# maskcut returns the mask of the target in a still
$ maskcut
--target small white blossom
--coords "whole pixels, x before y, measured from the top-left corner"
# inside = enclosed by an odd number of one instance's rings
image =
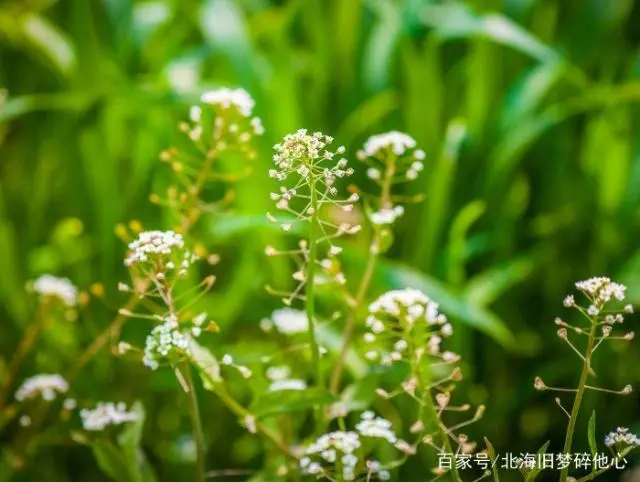
[[[72,307],[76,306],[77,302],[77,297],[78,291],[75,285],[67,278],[60,278],[47,274],[45,274],[33,281],[33,290],[41,296],[57,298],[63,301],[67,306]]]
[[[365,142],[363,150],[368,157],[375,157],[389,149],[396,155],[402,155],[409,149],[415,148],[416,142],[412,137],[404,133],[396,131],[392,131],[372,136]]]
[[[385,225],[392,224],[400,217],[404,214],[404,209],[401,205],[397,205],[392,208],[383,208],[376,212],[372,213],[370,217],[372,222],[377,225]]]
[[[188,327],[181,327],[177,319],[173,316],[167,316],[160,325],[156,326],[146,338],[143,361],[144,364],[153,370],[157,369],[161,360],[166,359],[180,359],[190,356],[190,350],[189,345],[191,340],[196,337],[199,332],[193,330],[194,326]]]
[[[39,374],[25,380],[16,392],[15,397],[17,401],[23,401],[39,397],[46,401],[52,401],[56,399],[57,394],[63,394],[67,392],[69,388],[67,381],[60,374]]]
[[[575,283],[576,288],[583,292],[592,299],[595,303],[606,303],[614,299],[620,301],[624,300],[625,296],[626,286],[618,283],[612,282],[610,278],[606,277],[595,277]]]
[[[605,445],[609,447],[615,446],[619,449],[623,449],[629,447],[635,447],[640,446],[640,439],[635,435],[629,432],[629,428],[619,427],[614,432],[610,432],[605,438]]]
[[[99,402],[94,409],[84,409],[79,412],[82,419],[82,423],[85,430],[90,431],[101,431],[110,425],[117,425],[138,420],[139,416],[136,412],[127,412],[125,404],[121,402],[116,404],[112,402]]]
[[[279,332],[287,335],[291,335],[308,331],[308,319],[306,313],[302,311],[289,308],[283,308],[277,310],[272,313],[271,319],[276,328]]]
[[[206,92],[201,95],[201,101],[206,104],[213,105],[218,105],[224,109],[235,108],[243,117],[250,117],[256,102],[247,91],[241,88],[232,89],[226,88],[220,88],[215,90]]]

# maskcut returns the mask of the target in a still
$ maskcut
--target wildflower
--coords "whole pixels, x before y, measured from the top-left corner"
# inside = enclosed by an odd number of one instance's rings
[[[75,285],[67,278],[60,278],[47,274],[45,274],[33,281],[32,287],[33,291],[44,297],[56,298],[64,302],[68,307],[72,307],[76,306],[77,302],[78,291]]]
[[[302,179],[313,181],[319,181],[326,186],[332,186],[337,179],[353,174],[353,169],[345,169],[346,160],[341,159],[330,167],[325,167],[333,159],[335,155],[344,153],[344,147],[338,147],[336,151],[329,150],[333,138],[320,132],[308,133],[307,129],[300,129],[294,133],[286,135],[281,143],[274,146],[276,153],[272,158],[277,169],[271,172],[271,176],[283,182],[290,175],[295,173]]]
[[[66,380],[60,374],[39,374],[25,380],[16,392],[15,397],[17,401],[23,401],[39,397],[46,401],[54,401],[58,393],[63,394],[68,391],[69,386]]]
[[[286,335],[292,335],[298,333],[306,332],[308,328],[308,319],[306,313],[302,311],[289,308],[283,308],[277,310],[272,313],[271,319],[277,330]]]
[[[606,446],[611,447],[615,446],[618,450],[622,450],[631,447],[636,447],[640,446],[640,438],[633,434],[629,432],[629,428],[619,427],[613,432],[610,432],[605,438],[604,442]]]
[[[404,214],[404,209],[400,204],[392,208],[383,208],[378,211],[371,214],[370,218],[372,223],[379,225],[385,225],[392,224],[400,217]]]
[[[235,109],[241,115],[245,117],[250,117],[256,103],[248,92],[241,88],[232,89],[226,88],[220,88],[215,90],[206,92],[201,95],[201,101],[206,104],[220,107],[223,109]],[[199,115],[195,115],[196,119],[191,119],[199,122]],[[192,114],[198,112],[191,110]]]
[[[129,422],[135,421],[139,419],[139,415],[134,412],[127,412],[126,405],[122,402],[116,404],[112,402],[99,402],[94,409],[84,409],[79,412],[82,419],[82,423],[85,430],[90,431],[101,431],[110,425],[118,425]]]
[[[392,428],[391,422],[381,417],[376,417],[371,411],[366,411],[361,415],[362,421],[356,425],[356,429],[362,436],[374,438],[382,438],[386,440],[391,444],[395,444],[398,440]]]
[[[266,372],[267,378],[272,381],[279,381],[288,379],[291,373],[291,369],[285,365],[283,366],[277,366],[269,367]]]
[[[190,348],[190,343],[193,338],[197,338],[200,332],[192,329],[197,326],[187,327],[181,327],[175,316],[169,315],[163,319],[163,323],[153,328],[153,329],[146,339],[144,352],[143,363],[153,370],[157,369],[160,361],[164,359],[175,360],[180,360],[191,355]]]
[[[577,289],[581,291],[596,303],[604,304],[614,299],[620,301],[624,300],[626,287],[621,284],[613,282],[608,277],[595,277],[578,282],[575,285]]]
[[[364,154],[369,157],[378,157],[385,154],[388,150],[397,156],[403,155],[407,150],[415,148],[416,142],[412,137],[404,133],[396,131],[392,131],[372,136],[365,142],[363,150]],[[419,154],[419,157],[423,157],[423,154]]]
[[[184,240],[182,235],[173,231],[144,231],[139,234],[137,239],[129,244],[129,253],[125,259],[125,266],[137,269],[157,282],[161,282],[172,278],[186,276],[188,268],[199,258],[185,248]]]

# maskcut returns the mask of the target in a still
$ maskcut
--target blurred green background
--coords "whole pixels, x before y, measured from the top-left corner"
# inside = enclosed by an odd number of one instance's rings
[[[156,0],[3,0],[0,4],[0,86],[8,92],[0,113],[0,354],[6,363],[34,312],[35,301],[24,289],[26,281],[44,272],[67,276],[84,289],[100,281],[107,291],[104,304],[94,300],[72,327],[49,333],[24,367],[21,378],[39,371],[65,372],[78,354],[108,323],[123,300],[114,287],[127,277],[121,261],[126,246],[114,235],[114,226],[137,218],[148,228],[169,227],[165,214],[147,201],[150,193],[164,190],[171,173],[158,159],[159,151],[180,141],[177,126],[202,91],[217,86],[242,86],[253,95],[266,129],[253,175],[236,186],[233,217],[205,219],[198,226],[198,238],[222,256],[217,287],[204,304],[223,328],[212,349],[237,342],[248,351],[259,321],[279,304],[264,292],[264,284],[285,276],[281,265],[269,265],[263,254],[266,239],[273,236],[259,221],[271,207],[267,177],[271,148],[283,135],[301,127],[322,130],[346,146],[352,160],[366,136],[394,128],[411,134],[426,152],[425,171],[409,190],[426,195],[424,202],[408,206],[397,228],[395,243],[377,272],[372,297],[386,288],[405,285],[422,287],[455,322],[454,348],[463,355],[466,378],[458,398],[488,406],[485,418],[469,431],[473,438],[490,437],[498,452],[531,452],[550,439],[552,452],[560,452],[566,419],[548,394],[533,391],[533,377],[540,374],[549,385],[575,386],[580,361],[555,337],[554,316],[565,315],[561,302],[576,280],[603,274],[628,284],[629,301],[640,307],[640,29],[640,1],[499,0],[446,2],[419,0]],[[189,421],[170,373],[152,374],[138,364],[110,357],[106,351],[88,365],[73,388],[80,399],[143,400],[149,414],[144,445],[161,480],[181,480],[192,471],[184,447],[189,444]],[[201,396],[211,469],[260,465],[259,442],[243,436],[234,419],[209,395]],[[15,480],[102,480],[88,449],[71,444],[39,453],[37,464]],[[587,394],[576,447],[587,451],[586,424],[591,409],[598,409],[598,437],[621,424],[640,430],[639,397]],[[599,384],[617,389],[628,383],[640,386],[640,355],[635,344],[609,344],[597,355]],[[129,340],[142,341],[146,326],[128,332]],[[356,256],[345,260],[355,280],[359,264]],[[413,472],[410,464],[402,480],[427,480]]]

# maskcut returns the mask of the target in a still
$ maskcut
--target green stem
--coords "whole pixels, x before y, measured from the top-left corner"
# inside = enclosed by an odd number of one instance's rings
[[[340,383],[346,357],[350,342],[353,336],[358,318],[358,311],[361,307],[364,301],[377,263],[382,242],[381,230],[376,229],[373,238],[369,251],[369,255],[364,273],[361,279],[355,299],[355,304],[350,311],[346,324],[339,355],[330,380],[330,392],[336,395],[340,387]],[[392,204],[391,199],[391,183],[395,170],[395,165],[396,157],[388,161],[381,189],[381,206],[384,208],[391,208]]]
[[[314,179],[310,185],[310,189],[312,214],[310,220],[309,243],[309,251],[306,269],[306,312],[308,320],[308,332],[312,355],[312,361],[316,385],[319,387],[324,387],[324,381],[320,358],[320,353],[316,335],[315,308],[314,280],[315,276],[317,252],[317,240],[319,232],[318,217],[318,202],[316,188],[316,182]],[[319,407],[316,411],[316,431],[319,435],[324,425],[324,411],[323,407]]]
[[[582,371],[579,382],[570,417],[563,449],[564,453],[570,453],[576,423],[588,377],[591,370],[590,361],[594,345],[597,323],[592,320],[591,327],[587,344]],[[561,470],[560,478],[560,482],[563,482],[567,480],[569,468],[567,467]]]
[[[253,415],[243,406],[236,401],[226,390],[222,385],[217,385],[215,391],[223,403],[237,416],[245,420],[249,417],[253,417]],[[292,457],[291,451],[285,442],[281,439],[268,427],[263,423],[257,420],[255,420],[256,431],[260,433],[270,440],[283,454],[289,457]]]
[[[205,452],[203,432],[198,403],[190,367],[188,363],[185,363],[182,371],[188,389],[187,392],[187,396],[189,400],[189,410],[192,421],[195,442],[196,446],[197,462],[197,469],[196,480],[199,482],[205,482]]]
[[[443,447],[446,454],[454,455],[451,443],[449,438],[451,434],[440,418],[437,408],[432,398],[430,390],[427,388],[427,384],[422,370],[421,361],[416,355],[416,350],[409,331],[405,325],[404,330],[404,339],[409,340],[409,354],[416,378],[419,391],[423,394],[424,403],[430,417],[440,433],[443,441]],[[462,482],[455,463],[453,463],[451,471],[454,482]]]

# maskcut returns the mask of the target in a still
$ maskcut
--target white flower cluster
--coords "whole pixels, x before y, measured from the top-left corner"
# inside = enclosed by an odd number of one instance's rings
[[[101,431],[110,425],[117,425],[138,420],[139,416],[136,412],[128,412],[124,403],[120,402],[116,404],[112,402],[99,402],[94,409],[84,409],[79,412],[82,419],[83,428],[88,431]]]
[[[613,299],[620,301],[624,300],[625,296],[626,286],[618,283],[612,282],[610,278],[606,277],[595,277],[575,283],[576,288],[586,294],[594,303],[601,304],[607,303]]]
[[[374,413],[370,411],[365,411],[361,416],[362,420],[356,425],[356,429],[362,436],[374,438],[380,438],[384,439],[391,444],[396,444],[398,440],[392,428],[392,425],[390,421],[381,417],[376,417]]]
[[[423,162],[425,155],[424,151],[416,149],[416,141],[407,134],[395,131],[385,133],[372,136],[365,142],[363,149],[358,152],[359,159],[370,166],[366,171],[367,177],[381,186],[382,195],[386,197],[381,200],[381,207],[370,215],[371,222],[376,225],[391,225],[405,212],[402,205],[393,205],[389,196],[389,189],[393,184],[415,180],[424,168]]]
[[[334,464],[339,460],[342,469],[341,478],[346,481],[356,480],[356,468],[359,458],[354,452],[361,447],[361,443],[358,434],[352,431],[335,431],[321,436],[305,450],[305,456],[300,461],[300,466],[304,474],[315,475],[319,475],[324,473],[323,463]],[[319,461],[313,461],[311,457],[315,458],[320,457]]]
[[[407,150],[414,149],[416,146],[416,142],[412,137],[405,133],[404,133],[395,130],[384,133],[371,136],[365,143],[363,149],[364,154],[369,157],[375,157],[390,149],[395,155],[399,156],[405,154]],[[423,157],[423,154],[418,154],[418,157]]]
[[[291,390],[305,390],[307,387],[306,381],[300,379],[290,378],[291,372],[290,367],[286,366],[276,366],[267,368],[266,377],[271,381],[268,391],[273,392]]]
[[[175,316],[171,315],[164,318],[163,323],[153,328],[150,334],[146,338],[143,361],[144,365],[147,366],[153,370],[157,369],[161,360],[169,358],[174,359],[180,359],[190,355],[190,341],[194,338],[199,337],[202,331],[202,326],[205,317],[199,316],[194,319],[190,327],[181,327]]]
[[[400,217],[404,214],[404,207],[400,205],[397,205],[391,208],[383,208],[378,211],[371,214],[370,219],[373,224],[380,225],[388,225],[392,224]]]
[[[283,308],[274,311],[271,316],[271,321],[277,330],[279,332],[286,335],[293,335],[299,333],[306,333],[308,329],[308,318],[305,312],[300,310],[289,308]]]
[[[155,230],[141,232],[136,239],[128,245],[129,253],[125,260],[125,265],[129,267],[135,267],[149,273],[160,281],[172,276],[186,276],[188,268],[197,260],[197,256],[185,249],[184,239],[182,235],[173,231],[159,231]]]
[[[397,170],[407,180],[415,180],[424,168],[423,161],[425,157],[424,151],[416,149],[416,142],[410,135],[397,131],[392,131],[385,133],[372,136],[366,141],[362,150],[357,153],[360,160],[365,161],[368,159],[376,159],[385,163],[393,160],[394,162],[399,158],[401,162],[394,164],[391,174],[395,175]],[[367,171],[367,176],[374,181],[378,181],[382,179],[388,166],[382,169],[377,167],[370,167]],[[393,159],[389,159],[389,154],[393,154]]]
[[[32,287],[34,291],[42,296],[58,298],[64,302],[67,306],[72,307],[76,306],[77,302],[77,288],[69,279],[56,277],[48,274],[45,274],[33,281]]]
[[[247,148],[246,144],[255,135],[261,135],[265,132],[261,119],[257,117],[251,117],[255,105],[255,101],[248,92],[241,88],[232,89],[222,88],[206,92],[201,95],[201,101],[205,104],[214,108],[215,114],[213,138],[217,139],[216,148],[223,151],[229,143],[237,144],[239,142],[241,147]],[[185,127],[190,138],[195,141],[199,141],[203,134],[203,121],[203,111],[201,106],[196,105],[191,107],[189,116],[194,125]]]
[[[58,393],[63,394],[67,392],[69,388],[67,381],[60,374],[39,374],[25,380],[16,392],[15,397],[17,401],[22,401],[39,397],[46,401],[54,401]]]
[[[611,447],[615,446],[620,449],[631,447],[636,447],[640,446],[640,438],[633,434],[629,432],[629,428],[619,427],[615,431],[608,434],[605,438],[604,442],[606,446]]]
[[[381,463],[375,460],[363,460],[363,464],[359,467],[359,461],[365,458],[364,454],[359,453],[362,446],[360,436],[383,439],[392,444],[396,444],[397,440],[390,429],[390,424],[384,419],[375,417],[369,412],[364,412],[363,420],[357,427],[357,431],[335,431],[320,436],[317,440],[307,447],[304,453],[304,457],[300,459],[300,466],[304,474],[320,476],[334,474],[338,479],[348,481],[356,480],[361,473],[367,474],[367,481],[374,475],[379,480],[390,480],[390,474],[388,470],[383,467]]]
[[[283,181],[291,174],[295,172],[303,179],[322,179],[325,185],[329,186],[329,193],[334,195],[338,192],[332,187],[336,179],[353,174],[353,168],[347,168],[347,160],[343,158],[339,159],[335,165],[329,168],[323,166],[324,162],[333,160],[334,156],[344,154],[345,149],[342,145],[332,152],[328,149],[334,138],[319,132],[310,133],[305,129],[300,129],[295,133],[286,135],[281,143],[274,146],[275,153],[273,159],[277,169],[269,170],[270,177]]]
[[[365,322],[369,330],[363,337],[367,344],[373,345],[377,343],[381,345],[378,349],[372,348],[365,354],[366,358],[372,361],[379,361],[383,365],[388,366],[397,361],[407,360],[409,343],[416,347],[414,355],[422,355],[425,346],[429,355],[440,356],[446,361],[456,361],[458,356],[449,352],[440,353],[440,345],[442,338],[452,335],[452,327],[448,322],[446,316],[438,311],[439,305],[419,290],[411,288],[388,291],[382,295],[369,306],[369,315]]]
[[[232,89],[226,88],[220,88],[218,89],[206,92],[201,95],[201,101],[206,104],[217,106],[219,106],[224,109],[235,108],[243,117],[250,117],[256,102],[247,91],[241,88]],[[194,115],[192,112],[192,120],[200,120],[198,119],[193,119]]]

